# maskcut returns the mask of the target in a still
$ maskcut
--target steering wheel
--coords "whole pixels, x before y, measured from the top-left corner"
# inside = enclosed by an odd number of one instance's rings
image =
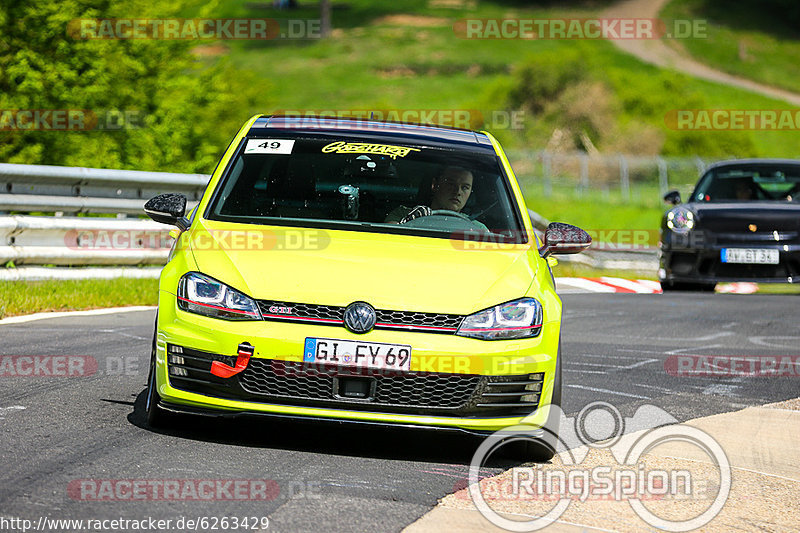
[[[430,215],[422,215],[425,216],[454,216],[471,222],[472,220],[470,217],[462,213],[450,210],[445,210],[442,209],[438,210],[432,210]]]

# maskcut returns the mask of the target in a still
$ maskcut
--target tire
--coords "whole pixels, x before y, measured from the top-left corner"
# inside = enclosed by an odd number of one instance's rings
[[[156,317],[156,325],[154,329],[149,370],[145,400],[145,411],[147,424],[153,428],[160,428],[166,426],[170,415],[158,406],[161,400],[157,390],[156,379],[156,345],[157,315]]]
[[[662,282],[661,283],[662,292],[675,291],[685,291],[708,292],[713,292],[716,286],[716,283],[702,283],[680,282]]]
[[[542,438],[521,440],[504,445],[501,449],[504,455],[525,462],[548,463],[555,454],[558,442],[561,409],[562,387],[561,354],[561,342],[559,338],[559,344],[553,392],[548,418],[544,425],[545,434]],[[554,409],[551,407],[559,407]]]

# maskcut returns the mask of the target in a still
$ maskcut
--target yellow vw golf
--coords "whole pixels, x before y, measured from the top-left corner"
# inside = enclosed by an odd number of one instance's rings
[[[418,426],[485,434],[520,423],[543,428],[561,395],[560,349],[561,305],[546,257],[551,253],[577,253],[590,245],[589,235],[574,226],[553,223],[539,244],[512,169],[498,142],[488,133],[440,127],[348,119],[256,115],[243,126],[221,159],[198,206],[186,214],[187,198],[176,194],[163,194],[148,201],[144,210],[155,220],[178,226],[180,232],[160,279],[159,301],[146,398],[147,421],[152,425],[164,424],[176,413],[216,416],[258,415],[385,425]],[[531,443],[531,459],[549,458],[553,447]]]

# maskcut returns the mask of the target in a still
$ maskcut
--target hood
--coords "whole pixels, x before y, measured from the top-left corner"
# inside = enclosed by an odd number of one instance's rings
[[[698,219],[698,229],[705,229],[716,232],[736,233],[741,232],[750,232],[749,225],[756,225],[758,233],[775,231],[782,232],[794,232],[800,230],[800,204],[784,202],[732,202],[728,203],[690,203],[685,206],[694,211]]]
[[[257,299],[341,306],[357,301],[366,301],[376,308],[457,314],[466,314],[524,296],[534,279],[538,262],[529,259],[530,245],[494,246],[487,250],[464,249],[463,241],[366,232],[250,225],[201,220],[189,232],[190,245],[199,270]],[[249,234],[252,242],[261,241],[261,246],[247,245]]]

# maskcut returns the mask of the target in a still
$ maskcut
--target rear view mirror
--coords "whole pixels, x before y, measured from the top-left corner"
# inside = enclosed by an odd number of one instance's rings
[[[572,254],[579,253],[587,249],[591,244],[592,240],[590,235],[585,231],[575,226],[563,223],[555,222],[549,224],[544,235],[543,245],[539,250],[540,255],[545,258],[552,254]]]
[[[148,200],[144,207],[144,211],[149,217],[155,221],[176,226],[183,231],[189,228],[189,221],[184,216],[187,203],[187,199],[183,194],[169,193],[159,195]]]
[[[681,197],[679,191],[673,190],[665,194],[663,198],[665,202],[673,205],[677,205],[681,203]]]

